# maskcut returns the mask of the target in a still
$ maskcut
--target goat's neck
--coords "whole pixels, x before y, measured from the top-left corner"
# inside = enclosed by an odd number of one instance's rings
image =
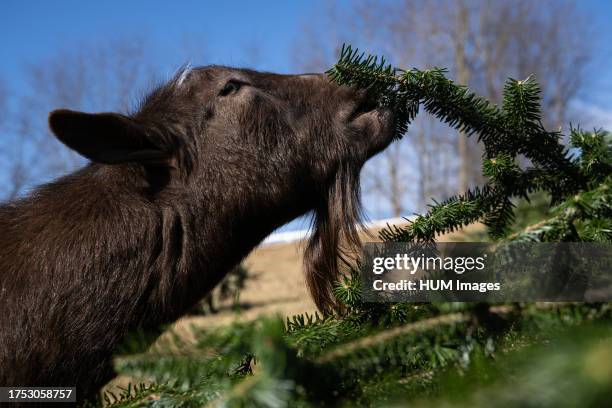
[[[4,242],[0,236],[1,248],[18,248],[20,259],[14,262],[9,253],[0,253],[0,265],[6,278],[12,271],[22,275],[21,288],[37,288],[44,309],[79,305],[84,325],[86,320],[95,321],[100,314],[121,316],[108,324],[153,325],[169,322],[177,318],[210,290],[264,238],[276,228],[305,211],[297,202],[299,198],[291,197],[289,202],[283,202],[277,193],[253,191],[253,186],[239,186],[234,181],[218,178],[196,193],[170,196],[151,194],[139,174],[124,173],[102,166],[93,165],[42,188],[31,197],[11,207],[15,213],[0,220],[0,226],[7,229]],[[41,285],[27,280],[63,281],[56,285]],[[55,301],[65,303],[61,305],[46,304]],[[51,287],[55,293],[43,293]]]
[[[183,192],[178,199],[172,192],[163,194],[151,201],[150,215],[144,214],[145,218],[152,216],[157,220],[149,224],[149,229],[143,239],[156,241],[156,250],[149,253],[154,275],[149,278],[157,283],[151,294],[150,304],[160,306],[157,315],[173,320],[182,314],[209,291],[260,242],[275,229],[307,211],[307,206],[302,198],[286,194],[268,183],[262,183],[255,189],[251,183],[242,185],[238,180],[220,174],[216,177],[209,176],[195,192]],[[156,228],[155,232],[150,230],[151,226]]]

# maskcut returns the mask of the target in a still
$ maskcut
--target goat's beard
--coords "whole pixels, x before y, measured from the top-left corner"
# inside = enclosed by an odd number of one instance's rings
[[[359,232],[363,230],[360,185],[360,174],[361,166],[354,163],[342,163],[338,169],[335,175],[322,195],[317,206],[314,211],[313,226],[314,230],[307,245],[304,256],[304,266],[308,288],[315,303],[319,310],[325,314],[341,311],[343,307],[336,299],[333,293],[334,286],[342,274],[341,269],[353,266],[355,251],[361,247]]]

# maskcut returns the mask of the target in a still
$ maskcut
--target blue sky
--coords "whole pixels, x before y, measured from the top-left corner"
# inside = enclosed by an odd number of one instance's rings
[[[0,75],[7,82],[12,93],[19,94],[26,86],[23,71],[27,64],[34,64],[64,49],[103,41],[109,38],[127,38],[139,35],[146,38],[157,64],[166,71],[159,74],[166,76],[188,58],[185,54],[186,43],[191,51],[198,50],[200,41],[204,60],[195,63],[218,63],[228,65],[254,66],[260,69],[282,72],[295,72],[291,50],[307,27],[315,32],[324,23],[322,17],[330,0],[208,1],[155,1],[89,1],[67,0],[45,1],[4,0],[0,9],[0,53],[2,60]],[[608,112],[612,111],[612,52],[612,33],[606,31],[612,18],[612,0],[584,0],[577,3],[588,10],[594,18],[593,23],[607,40],[600,41],[599,57],[603,63],[599,85],[582,104],[593,105],[593,111],[599,120],[605,120]],[[612,120],[607,120],[605,125],[612,125]],[[252,57],[256,46],[257,58]],[[339,2],[346,6],[348,0]],[[567,21],[571,25],[571,15]]]
[[[101,43],[110,38],[117,39],[142,36],[150,47],[150,54],[162,71],[159,76],[166,77],[187,59],[193,59],[186,55],[186,47],[205,56],[203,60],[194,59],[195,64],[212,63],[239,66],[253,66],[260,69],[286,73],[295,71],[292,49],[303,34],[305,26],[312,31],[323,29],[324,17],[329,0],[217,1],[88,1],[66,0],[44,1],[4,0],[0,7],[0,78],[5,81],[14,96],[27,91],[24,70],[25,65],[39,63],[63,50],[85,44]],[[585,98],[578,103],[593,114],[593,122],[612,129],[612,36],[607,30],[612,17],[612,0],[585,0],[578,3],[594,15],[593,25],[598,28],[602,38],[597,54],[602,64],[597,88],[590,90]],[[345,6],[350,0],[345,0],[340,3]]]
[[[198,38],[203,40],[202,48],[207,60],[201,62],[231,65],[252,65],[252,49],[256,45],[258,49],[257,68],[282,72],[292,72],[291,48],[301,36],[304,27],[317,29],[322,22],[321,15],[325,14],[327,0],[213,1],[120,1],[116,0],[104,1],[63,0],[49,1],[4,0],[0,9],[0,54],[2,58],[0,77],[5,78],[14,92],[18,93],[24,85],[22,71],[25,64],[40,61],[60,50],[81,44],[100,42],[109,37],[118,38],[142,35],[153,45],[154,56],[165,69],[173,69],[186,57],[178,52],[188,41],[191,48],[196,50]],[[607,0],[585,0],[578,3],[593,14],[595,25],[606,31],[612,18],[612,2]],[[603,81],[599,93],[594,90],[593,97],[599,108],[612,111],[612,99],[605,94],[612,93],[612,70],[602,66]],[[612,53],[612,41],[600,41],[603,47],[598,54],[610,64]],[[602,32],[602,37],[612,38],[612,33]]]
[[[188,41],[191,48],[197,48],[196,39],[204,39],[202,47],[207,57],[206,63],[220,63],[228,65],[249,65],[249,52],[256,44],[259,49],[258,68],[283,72],[291,72],[290,48],[299,36],[308,16],[316,14],[316,10],[324,7],[322,0],[296,1],[115,1],[21,1],[9,0],[3,2],[0,15],[0,54],[2,58],[0,76],[10,78],[15,86],[20,86],[22,68],[25,62],[35,62],[63,48],[102,41],[107,37],[118,38],[142,35],[155,47],[155,57],[162,61],[170,61],[169,65],[175,65],[178,55],[177,51]]]

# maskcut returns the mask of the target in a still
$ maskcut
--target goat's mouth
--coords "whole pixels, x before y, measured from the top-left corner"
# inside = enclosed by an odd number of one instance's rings
[[[364,97],[355,107],[351,113],[348,120],[351,122],[357,119],[363,115],[368,114],[379,109],[377,101],[372,98]]]
[[[358,104],[351,114],[349,119],[352,124],[358,127],[368,141],[368,156],[372,156],[387,147],[393,141],[393,114],[390,109],[379,107],[376,102],[368,98]]]

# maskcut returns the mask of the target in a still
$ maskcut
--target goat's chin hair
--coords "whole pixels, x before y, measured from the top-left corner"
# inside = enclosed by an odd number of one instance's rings
[[[313,225],[313,231],[304,254],[304,267],[307,285],[315,304],[322,313],[327,314],[341,311],[342,307],[335,298],[333,290],[335,284],[341,276],[341,267],[351,267],[354,253],[361,245],[359,234],[363,229],[359,174],[362,166],[351,163],[343,163],[340,167],[322,195],[318,205],[314,210]]]

